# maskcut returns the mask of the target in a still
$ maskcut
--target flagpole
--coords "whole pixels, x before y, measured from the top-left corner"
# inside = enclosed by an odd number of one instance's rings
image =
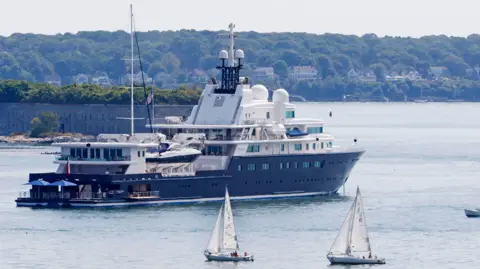
[[[154,91],[154,87],[152,84],[152,124],[156,123],[155,122],[155,106]]]

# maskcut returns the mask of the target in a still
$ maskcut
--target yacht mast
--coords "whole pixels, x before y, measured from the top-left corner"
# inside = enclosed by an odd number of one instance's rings
[[[134,5],[130,4],[130,26],[131,50],[131,100],[131,134],[133,137],[134,133],[134,68],[134,43],[133,22],[133,6]]]
[[[235,36],[234,31],[235,25],[232,23],[230,23],[229,26],[230,34],[229,39],[230,37],[229,48],[229,54],[228,61],[229,67],[234,67],[234,62],[235,64],[234,57],[234,40]]]

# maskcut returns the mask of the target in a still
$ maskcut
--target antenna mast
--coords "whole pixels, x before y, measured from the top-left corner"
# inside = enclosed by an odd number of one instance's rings
[[[230,23],[229,26],[230,33],[229,38],[230,38],[229,50],[229,54],[228,63],[229,67],[234,67],[234,45],[235,39],[234,41],[235,36],[234,31],[235,25],[232,23]]]
[[[131,41],[131,88],[131,134],[133,137],[134,133],[134,68],[134,43],[133,22],[133,6],[134,5],[130,4],[130,21],[131,27],[130,31]]]

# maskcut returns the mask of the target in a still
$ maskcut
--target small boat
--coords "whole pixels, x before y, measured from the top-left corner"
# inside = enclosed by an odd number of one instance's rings
[[[465,215],[469,218],[471,218],[480,217],[480,208],[475,208],[477,209],[464,209],[465,213]]]
[[[356,197],[340,230],[327,256],[328,260],[333,264],[384,264],[386,263],[384,258],[380,258],[375,255],[372,255],[370,242],[367,229],[366,220],[364,214],[363,202],[361,196],[359,187],[357,187]]]
[[[254,259],[253,255],[249,255],[246,251],[242,254],[239,249],[231,207],[229,195],[227,187],[226,186],[224,202],[220,209],[213,232],[210,237],[207,247],[204,252],[205,257],[210,261],[231,261],[235,262],[244,261],[253,261]]]

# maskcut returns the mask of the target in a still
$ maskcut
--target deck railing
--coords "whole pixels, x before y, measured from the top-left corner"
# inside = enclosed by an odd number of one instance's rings
[[[155,197],[159,197],[159,191],[151,191],[147,192],[132,192],[128,194],[129,198],[140,198]]]
[[[105,192],[52,192],[47,192],[23,191],[25,192],[20,192],[18,198],[40,199],[45,200],[71,199],[92,200],[104,199],[111,198],[119,194],[119,193],[115,191]]]

